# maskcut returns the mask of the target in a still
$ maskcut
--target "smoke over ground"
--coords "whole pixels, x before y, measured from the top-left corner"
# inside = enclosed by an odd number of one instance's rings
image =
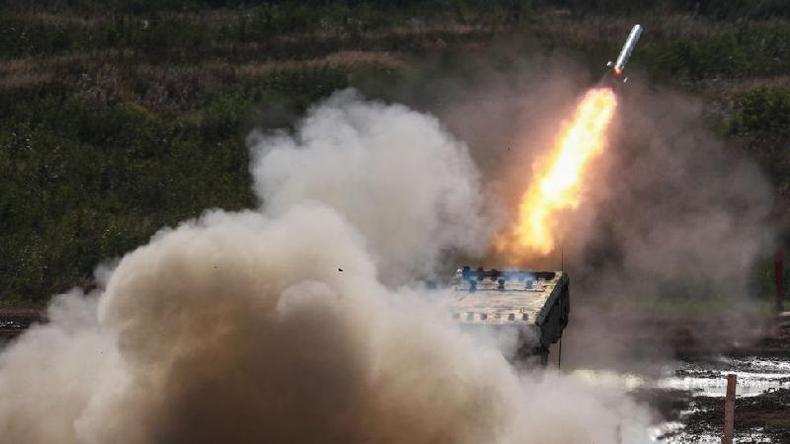
[[[50,324],[32,328],[0,354],[0,431],[3,441],[31,443],[119,443],[123,444],[247,442],[398,443],[605,443],[644,442],[645,413],[617,391],[599,392],[573,379],[552,374],[518,376],[496,348],[460,333],[423,290],[381,282],[403,282],[411,275],[432,269],[445,250],[475,250],[486,236],[481,215],[478,177],[464,145],[448,136],[434,119],[400,106],[366,102],[346,91],[313,108],[295,134],[258,135],[253,142],[255,183],[262,200],[262,210],[232,213],[217,210],[157,234],[149,243],[124,256],[112,270],[99,273],[100,287],[91,296],[74,292],[57,297],[50,308]]]
[[[447,133],[433,117],[411,111],[403,106],[361,101],[353,89],[333,95],[323,106],[313,109],[299,126],[297,136],[255,134],[249,138],[253,147],[255,188],[268,214],[279,214],[295,202],[310,201],[320,202],[337,210],[359,230],[368,243],[384,279],[404,281],[416,274],[430,275],[441,254],[453,251],[476,255],[483,253],[488,243],[492,223],[483,216],[479,174],[467,153],[467,147]]]
[[[596,196],[602,203],[599,219],[618,247],[620,256],[609,263],[620,268],[620,281],[627,279],[636,284],[649,276],[650,280],[689,298],[720,297],[735,301],[744,299],[754,263],[769,247],[774,232],[767,219],[772,208],[772,189],[753,161],[738,156],[735,149],[727,149],[703,126],[702,105],[699,101],[665,90],[651,91],[635,88],[625,99],[618,146],[607,167],[611,178]],[[600,237],[598,232],[590,235]]]

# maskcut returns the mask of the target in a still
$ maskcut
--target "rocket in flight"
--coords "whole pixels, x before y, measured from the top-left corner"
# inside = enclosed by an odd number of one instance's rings
[[[610,67],[612,76],[618,78],[622,76],[625,66],[629,59],[644,29],[640,24],[635,24],[631,30],[615,62],[608,62],[606,67]],[[627,77],[623,77],[623,82],[627,82]]]

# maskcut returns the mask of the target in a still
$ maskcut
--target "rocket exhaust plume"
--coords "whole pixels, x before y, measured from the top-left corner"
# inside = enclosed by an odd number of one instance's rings
[[[543,160],[534,164],[536,174],[520,201],[517,222],[511,233],[499,236],[496,242],[497,250],[508,251],[518,256],[535,254],[543,256],[547,255],[555,249],[557,242],[556,236],[557,218],[560,211],[578,207],[582,190],[582,182],[590,161],[597,157],[604,150],[606,133],[617,105],[617,97],[610,88],[596,88],[590,90],[583,96],[574,113],[572,120],[565,125],[547,162]],[[549,165],[546,169],[539,171],[538,166]]]

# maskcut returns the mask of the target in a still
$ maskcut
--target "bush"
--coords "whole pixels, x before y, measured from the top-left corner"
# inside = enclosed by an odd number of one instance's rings
[[[737,95],[734,100],[733,115],[728,126],[730,134],[736,134],[740,135],[765,133],[790,135],[790,87],[778,87],[774,88],[762,87]]]
[[[105,105],[69,98],[48,95],[23,102],[0,127],[0,280],[4,283],[1,296],[42,300],[52,294],[89,279],[92,269],[103,260],[118,256],[142,243],[157,230],[198,214],[207,208],[220,207],[232,210],[248,207],[255,204],[250,189],[247,152],[233,127],[215,141],[202,138],[198,127],[164,115],[153,115],[137,106],[127,104]]]
[[[710,31],[697,35],[666,37],[654,40],[646,39],[638,54],[639,61],[655,73],[675,78],[683,78],[696,81],[708,78],[735,78],[762,75],[780,75],[790,71],[790,45],[786,44],[790,36],[790,23],[778,22],[767,22],[728,26],[711,26]]]

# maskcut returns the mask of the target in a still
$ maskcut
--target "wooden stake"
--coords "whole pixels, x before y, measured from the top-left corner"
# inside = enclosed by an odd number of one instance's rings
[[[736,392],[736,374],[727,374],[727,387],[724,410],[724,432],[722,438],[722,444],[733,444],[734,424],[735,394]]]
[[[558,369],[561,369],[562,348],[562,339],[561,336],[559,342],[558,346],[559,350],[558,351]]]

